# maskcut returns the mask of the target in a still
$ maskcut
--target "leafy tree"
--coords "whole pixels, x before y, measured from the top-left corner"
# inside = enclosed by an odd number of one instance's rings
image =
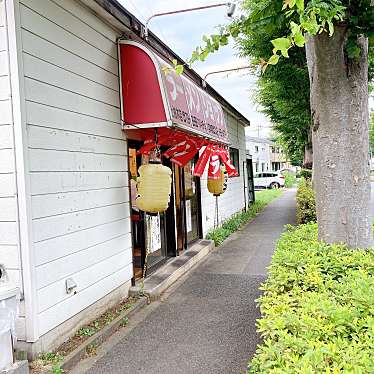
[[[305,162],[304,157],[304,150],[307,145],[310,147],[308,140],[308,130],[311,123],[309,91],[309,81],[305,50],[300,48],[292,51],[289,59],[283,59],[265,74],[261,75],[258,80],[258,86],[256,98],[263,108],[264,113],[268,115],[272,122],[277,135],[276,140],[281,143],[293,165],[301,165]],[[288,17],[270,17],[263,22],[263,18],[267,16],[263,2],[255,0],[246,0],[243,4],[247,17],[243,27],[244,31],[237,40],[237,44],[242,57],[249,57],[255,65],[264,59],[268,59],[273,55],[271,41],[284,35],[288,29]],[[280,2],[277,11],[281,11],[282,6]]]
[[[370,205],[368,107],[368,74],[369,68],[368,39],[374,39],[374,9],[370,0],[286,0],[282,3],[278,0],[259,0],[258,18],[257,25],[269,23],[270,19],[276,25],[286,21],[290,31],[272,40],[272,55],[259,61],[263,71],[269,74],[268,65],[276,65],[285,58],[291,58],[295,47],[305,48],[310,82],[310,98],[312,130],[314,181],[319,237],[329,243],[343,242],[352,247],[366,248],[372,246],[373,238]],[[228,37],[232,37],[237,40],[247,33],[249,18],[254,18],[250,15],[245,19],[237,19],[227,27],[222,28],[220,33],[205,39],[205,46],[197,48],[193,53],[191,61],[204,60],[208,55],[227,43]]]
[[[372,155],[374,152],[374,110],[370,115],[369,132],[369,140],[370,148]]]

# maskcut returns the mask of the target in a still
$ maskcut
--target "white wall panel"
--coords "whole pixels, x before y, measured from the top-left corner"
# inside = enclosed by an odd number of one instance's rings
[[[75,132],[78,131],[82,133],[108,137],[119,139],[123,139],[125,138],[120,126],[116,123],[93,117],[88,115],[84,115],[66,110],[53,107],[32,102],[26,102],[27,112],[27,120],[29,124]],[[79,123],[79,127],[77,127],[76,123]]]
[[[104,154],[119,155],[126,156],[126,144],[124,140],[101,137],[95,135],[85,134],[74,132],[40,127],[30,126],[28,128],[30,139],[29,148],[38,148],[46,150],[63,150],[79,152]]]
[[[82,230],[129,217],[129,203],[124,203],[122,204],[117,204],[93,209],[83,210],[77,212],[43,218],[33,220],[34,240],[36,242],[59,236],[70,234],[70,233]]]
[[[53,2],[48,0],[41,1],[39,0],[21,0],[22,5],[23,4],[47,19],[53,22],[58,21],[58,26],[70,33],[74,33],[79,38],[95,48],[109,55],[115,59],[117,58],[117,50],[115,41],[109,39],[97,32],[92,32],[92,27],[83,22],[72,14],[64,9],[64,2],[59,6]]]
[[[66,320],[83,310],[95,302],[120,286],[132,277],[132,263],[115,272],[112,270],[110,275],[101,279],[96,277],[96,282],[91,286],[75,295],[71,296],[60,303],[55,307],[46,310],[40,314],[39,323],[39,329],[42,334],[51,330],[61,322]],[[40,299],[48,299],[48,294],[46,295],[40,294]],[[63,292],[64,285],[60,284],[60,289]],[[56,313],[56,307],[58,311]]]
[[[96,171],[127,171],[127,157],[119,155],[98,154],[81,152],[59,151],[36,149],[30,149],[29,153],[30,161],[30,171],[35,172],[39,172],[43,171],[47,172],[54,171],[60,172],[61,171],[68,172],[87,171],[85,172]]]
[[[78,113],[118,123],[120,122],[120,112],[117,107],[103,103],[94,99],[83,96],[70,91],[25,77],[25,91],[27,100]]]
[[[11,103],[11,99],[7,100],[0,101],[0,125],[5,124],[11,124],[13,123],[12,112]]]
[[[21,32],[22,37],[27,129],[31,195],[32,224],[36,272],[36,286],[38,290],[38,322],[41,334],[46,333],[131,279],[132,275],[132,263],[126,141],[120,122],[118,68],[116,39],[121,35],[79,2],[72,0],[20,0]],[[78,284],[77,295],[66,295],[65,282],[67,277],[73,277]]]
[[[10,85],[10,81],[8,76],[4,75],[5,76],[0,76],[0,100],[6,100],[10,99],[11,95]]]
[[[18,245],[0,245],[0,261],[1,263],[5,263],[8,269],[20,269],[19,253],[19,249]]]
[[[114,188],[94,190],[51,194],[32,196],[32,206],[33,218],[38,218],[80,211],[95,208],[102,206],[117,204],[121,204],[129,201],[128,187],[122,187],[120,188]]]
[[[107,87],[118,92],[118,77],[114,74],[96,65],[94,61],[88,61],[81,57],[56,45],[52,42],[46,40],[26,30],[22,30],[22,38],[25,52],[40,59],[48,62],[71,72]]]
[[[15,222],[17,219],[17,200],[15,196],[11,197],[4,197],[0,198],[0,221],[13,222],[11,221]]]
[[[124,219],[82,230],[67,235],[54,238],[37,243],[34,246],[37,266],[62,258],[110,240],[119,236],[130,233],[130,218]]]
[[[86,78],[49,63],[25,53],[23,57],[25,67],[24,72],[25,76],[54,86],[65,90],[70,91],[95,100],[114,106],[119,107],[119,92],[92,81]]]
[[[11,125],[0,125],[0,149],[13,148],[14,144],[13,131],[13,126]],[[1,86],[1,82],[0,80],[0,84]]]
[[[14,154],[14,150],[12,149],[0,149],[0,169],[2,173],[13,173],[15,168],[15,166],[14,161],[15,163]]]
[[[8,64],[8,52],[6,51],[0,51],[0,76],[8,76],[9,67]]]
[[[67,31],[58,25],[61,20],[49,20],[30,9],[21,5],[20,10],[22,27],[27,30],[83,58],[88,61],[92,61],[98,66],[118,76],[118,68],[116,59],[86,42],[74,34],[75,30],[71,30]],[[49,0],[37,0],[44,5]],[[94,31],[92,28],[92,32],[94,35]]]
[[[40,289],[58,281],[62,280],[76,273],[92,266],[106,260],[106,259],[126,250],[127,256],[132,253],[128,246],[130,233],[96,245],[75,253],[69,256],[61,258],[38,267],[36,272],[37,276],[37,287]],[[128,257],[128,264],[133,260]]]
[[[0,222],[0,245],[18,245],[18,226],[17,222]]]
[[[96,190],[100,189],[124,187],[128,185],[128,181],[127,174],[122,172],[108,172],[106,171],[90,172],[81,171],[83,172],[46,172],[30,173],[32,195],[39,194],[56,193],[78,191]]]

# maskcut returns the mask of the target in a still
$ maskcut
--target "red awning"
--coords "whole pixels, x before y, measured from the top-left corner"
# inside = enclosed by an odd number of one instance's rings
[[[219,143],[228,144],[227,126],[221,105],[204,91],[184,75],[178,75],[167,62],[141,44],[130,41],[119,41],[121,88],[122,121],[124,129],[142,129],[154,127],[176,127]]]

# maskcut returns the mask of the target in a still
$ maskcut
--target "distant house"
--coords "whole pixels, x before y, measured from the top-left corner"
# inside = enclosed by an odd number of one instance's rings
[[[291,164],[287,160],[286,156],[281,147],[268,139],[255,137],[246,136],[246,147],[247,151],[252,155],[253,169],[254,173],[260,172],[273,171],[278,171],[286,168],[290,168]]]

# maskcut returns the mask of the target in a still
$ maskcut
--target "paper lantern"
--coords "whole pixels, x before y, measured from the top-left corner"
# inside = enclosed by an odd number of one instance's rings
[[[172,172],[171,169],[159,163],[153,162],[152,161],[148,164],[140,166],[138,171],[140,176],[137,179],[137,193],[136,204],[139,209],[148,213],[154,214],[165,211],[169,207],[171,188],[171,176]]]
[[[220,169],[221,169],[219,178],[208,178],[207,184],[208,190],[211,193],[215,196],[218,196],[222,194],[226,191],[227,187],[227,182],[228,178],[227,177],[227,173],[225,168],[221,166]]]

